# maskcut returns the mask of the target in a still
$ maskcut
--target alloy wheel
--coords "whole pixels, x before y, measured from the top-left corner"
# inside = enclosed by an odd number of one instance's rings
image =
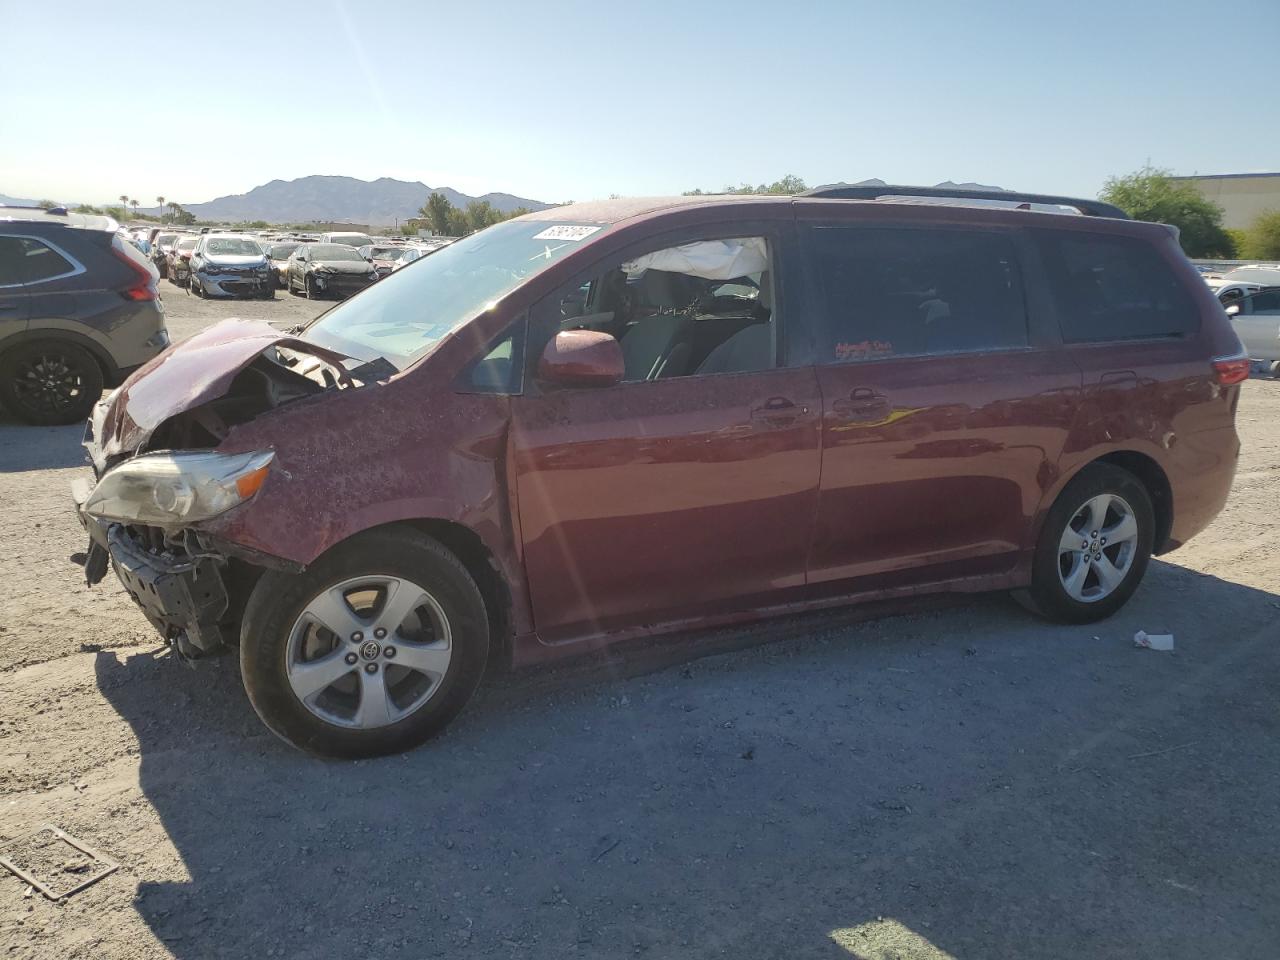
[[[1059,541],[1058,560],[1059,576],[1064,590],[1074,600],[1085,603],[1093,603],[1110,595],[1124,582],[1137,554],[1139,528],[1133,509],[1124,499],[1114,494],[1106,493],[1089,498],[1071,517]]]
[[[18,367],[12,388],[15,399],[29,411],[40,414],[56,414],[68,410],[78,403],[85,390],[84,375],[75,363],[64,355],[54,351],[43,351],[23,361]]]
[[[372,729],[396,723],[426,704],[439,691],[452,658],[451,626],[439,602],[426,589],[406,579],[380,575],[345,580],[324,590],[306,605],[290,632],[286,650],[286,674],[293,693],[309,712],[328,723],[352,729]]]

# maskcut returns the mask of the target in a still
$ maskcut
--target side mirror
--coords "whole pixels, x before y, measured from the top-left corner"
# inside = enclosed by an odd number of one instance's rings
[[[1225,308],[1225,312],[1232,317],[1239,315],[1241,309],[1239,304],[1231,304]]]
[[[544,382],[567,387],[597,387],[610,386],[620,382],[624,373],[624,362],[621,347],[616,338],[603,332],[584,330],[560,331],[547,345],[540,358],[537,374],[538,379]]]

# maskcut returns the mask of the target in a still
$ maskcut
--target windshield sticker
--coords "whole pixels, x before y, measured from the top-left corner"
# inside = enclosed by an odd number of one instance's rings
[[[557,240],[580,241],[602,229],[600,226],[576,225],[557,225],[548,228],[533,236],[533,240]]]

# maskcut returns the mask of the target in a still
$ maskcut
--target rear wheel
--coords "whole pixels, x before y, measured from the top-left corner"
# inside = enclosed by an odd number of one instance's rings
[[[19,419],[32,425],[56,425],[76,423],[86,419],[102,392],[104,375],[96,360],[87,350],[72,343],[56,341],[44,341],[15,347],[0,358],[0,400]]]
[[[290,744],[320,755],[351,758],[403,752],[439,733],[464,708],[483,674],[490,644],[484,601],[465,567],[439,543],[411,530],[382,530],[357,536],[297,575],[266,573],[256,586],[247,606],[241,633],[241,672],[252,705],[270,729]]]
[[[1048,513],[1034,556],[1031,588],[1017,596],[1024,604],[1049,619],[1070,623],[1086,623],[1110,617],[1128,601],[1143,577],[1154,545],[1154,513],[1149,493],[1136,476],[1116,466],[1100,463],[1088,466],[1069,483]]]

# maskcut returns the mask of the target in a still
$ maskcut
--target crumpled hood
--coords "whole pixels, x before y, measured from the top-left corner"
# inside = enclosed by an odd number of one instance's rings
[[[267,259],[262,255],[205,255],[204,260],[212,268],[224,267],[264,266]]]
[[[264,351],[273,347],[285,347],[326,360],[343,370],[344,355],[283,333],[264,321],[227,319],[165,350],[129,377],[94,418],[95,463],[139,450],[161,424],[175,415],[225,395],[234,377]]]

